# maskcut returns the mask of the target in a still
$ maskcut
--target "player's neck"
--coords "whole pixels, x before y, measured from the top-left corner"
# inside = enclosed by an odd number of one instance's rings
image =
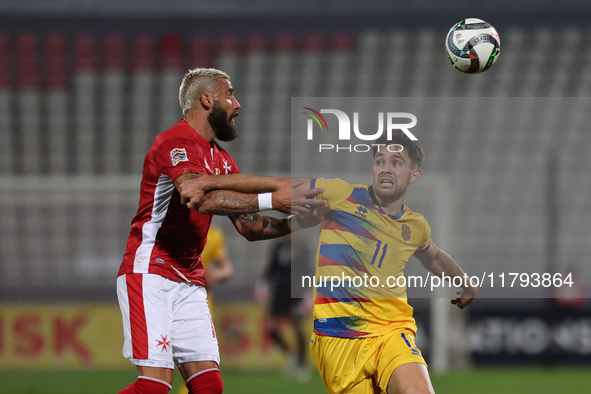
[[[210,143],[215,139],[215,133],[209,122],[206,117],[201,116],[197,116],[193,113],[188,113],[185,117],[185,122],[206,140]]]
[[[391,202],[387,201],[380,201],[378,198],[378,203],[384,212],[389,215],[394,215],[394,216],[399,214],[403,206],[403,199],[396,200]]]

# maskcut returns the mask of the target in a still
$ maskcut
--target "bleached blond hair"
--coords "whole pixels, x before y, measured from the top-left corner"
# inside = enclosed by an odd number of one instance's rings
[[[215,82],[220,78],[230,79],[229,75],[219,70],[212,68],[197,68],[188,71],[185,75],[179,89],[179,103],[184,115],[190,110],[194,109],[195,102],[207,89],[211,89],[215,87]]]

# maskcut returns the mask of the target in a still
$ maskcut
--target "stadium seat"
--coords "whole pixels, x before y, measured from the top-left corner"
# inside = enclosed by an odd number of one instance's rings
[[[96,107],[98,99],[98,74],[95,70],[95,38],[89,34],[82,34],[75,39],[75,68],[72,81],[72,89],[74,114],[75,142],[73,151],[75,158],[75,174],[92,174],[95,170],[95,163],[97,132],[97,122]]]
[[[123,138],[128,136],[123,127],[125,105],[124,92],[125,84],[124,65],[125,61],[124,56],[125,51],[123,39],[120,35],[110,35],[105,38],[103,46],[103,53],[104,69],[102,81],[103,84],[102,89],[103,93],[101,106],[102,144],[101,167],[97,172],[108,174],[118,174],[122,172],[122,161],[125,156],[122,147],[123,142]]]
[[[47,65],[47,90],[46,95],[48,109],[47,114],[48,119],[47,124],[47,137],[49,140],[49,148],[48,152],[49,158],[49,172],[52,174],[64,174],[67,172],[68,142],[69,121],[67,81],[65,41],[65,36],[62,34],[50,34],[45,41],[45,49]]]
[[[132,44],[133,48],[132,67],[131,79],[130,112],[130,132],[129,145],[131,149],[130,155],[131,159],[126,168],[126,172],[132,173],[141,171],[145,155],[157,131],[154,122],[155,117],[153,109],[154,103],[157,99],[156,86],[156,81],[157,75],[154,66],[154,45],[153,38],[146,34],[142,34],[135,37]]]
[[[25,174],[38,174],[41,170],[41,143],[40,116],[41,94],[39,86],[37,43],[37,37],[32,33],[23,33],[16,39],[17,51],[18,79],[19,89],[17,95],[18,111],[20,119],[19,123],[20,127],[19,133],[22,140],[22,153],[18,165]]]
[[[181,68],[182,64],[181,54],[183,49],[184,42],[182,36],[175,34],[170,34],[161,37],[159,44],[159,51],[158,55],[162,68],[160,76],[160,84],[157,95],[157,106],[159,119],[155,122],[159,125],[158,129],[163,131],[177,123],[182,116],[178,102],[178,94],[179,84],[184,73]]]
[[[208,35],[199,34],[193,37],[191,43],[190,63],[187,68],[192,69],[198,67],[212,67],[212,56],[211,41]]]
[[[291,140],[291,97],[360,96],[406,97],[415,109],[430,106],[431,118],[420,126],[427,155],[424,173],[444,173],[458,194],[454,201],[454,212],[462,211],[453,224],[455,235],[463,240],[457,259],[510,268],[511,261],[538,262],[542,259],[540,240],[544,238],[544,196],[547,179],[541,176],[516,177],[511,168],[534,175],[547,166],[551,149],[560,137],[561,153],[557,162],[562,203],[561,246],[570,260],[579,255],[588,226],[584,218],[590,202],[580,197],[591,193],[587,175],[591,170],[591,156],[583,152],[591,143],[589,133],[582,135],[591,85],[591,70],[580,65],[591,61],[591,47],[585,44],[590,32],[566,26],[528,32],[513,27],[500,32],[504,43],[511,44],[485,78],[462,74],[448,65],[439,33],[429,29],[412,34],[407,30],[332,34],[313,32],[274,35],[250,34],[243,39],[233,35],[215,36],[202,34],[186,37],[173,34],[156,38],[146,33],[131,37],[108,33],[103,36],[24,33],[10,37],[0,34],[0,129],[7,132],[0,133],[0,173],[8,176],[71,175],[123,177],[140,171],[144,156],[155,135],[179,121],[178,88],[185,68],[216,66],[230,75],[243,109],[237,121],[240,136],[236,142],[222,145],[233,155],[243,173],[290,173],[292,152],[305,151],[306,140]],[[14,225],[27,238],[0,237],[0,261],[24,260],[22,267],[2,266],[2,280],[14,282],[60,280],[76,274],[73,261],[88,258],[75,253],[82,247],[101,257],[104,249],[116,248],[129,230],[120,220],[135,208],[123,204],[116,211],[100,206],[84,211],[57,206],[29,213],[23,221],[15,201],[13,208],[1,208],[3,235]],[[539,97],[578,97],[582,100],[555,108],[546,101],[541,108],[537,125],[530,129],[518,115],[535,109]],[[489,97],[490,117],[484,120],[476,118],[472,97]],[[237,242],[236,255],[257,255],[261,246]],[[254,279],[256,270],[238,265],[236,274],[246,283]],[[76,212],[74,222],[79,231],[66,230],[65,218],[70,209]],[[44,278],[32,273],[33,262],[42,257],[49,268],[40,269]],[[532,101],[507,101],[507,97],[529,97]],[[569,115],[565,124],[556,124],[566,110]],[[501,159],[493,152],[503,145],[505,152]],[[332,164],[319,161],[316,168],[329,168]],[[512,110],[511,118],[494,114]],[[107,230],[111,222],[116,222],[116,232]],[[33,248],[48,249],[41,257]],[[84,229],[100,222],[93,231]],[[342,169],[356,165],[344,162]],[[18,241],[18,250],[9,246]]]
[[[240,149],[238,155],[241,170],[247,172],[256,172],[261,155],[261,146],[268,137],[269,130],[263,127],[269,116],[269,108],[264,104],[268,104],[267,86],[269,86],[267,75],[268,60],[264,51],[265,39],[261,34],[256,33],[250,36],[246,44],[246,52],[243,59],[245,71],[242,90],[236,93],[239,100],[244,109],[248,108],[248,111],[243,110],[238,121],[241,127],[240,136]]]
[[[8,37],[4,34],[0,34],[0,130],[4,130],[0,135],[0,174],[11,174],[14,170],[14,163],[13,128],[14,116],[11,110],[11,104],[13,93],[10,87],[9,71],[7,57]]]

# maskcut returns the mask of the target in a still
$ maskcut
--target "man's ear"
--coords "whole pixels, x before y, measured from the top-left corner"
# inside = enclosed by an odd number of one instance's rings
[[[214,103],[213,97],[210,93],[206,91],[200,97],[199,101],[203,108],[207,111],[213,107]]]
[[[414,169],[411,174],[410,183],[412,184],[418,181],[422,174],[422,170],[420,169]]]

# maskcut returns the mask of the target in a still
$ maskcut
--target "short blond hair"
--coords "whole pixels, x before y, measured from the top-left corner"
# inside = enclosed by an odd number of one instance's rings
[[[179,103],[183,113],[185,114],[194,108],[195,100],[203,94],[217,79],[221,78],[230,79],[229,75],[219,70],[212,68],[197,68],[188,71],[185,75],[179,89]]]

